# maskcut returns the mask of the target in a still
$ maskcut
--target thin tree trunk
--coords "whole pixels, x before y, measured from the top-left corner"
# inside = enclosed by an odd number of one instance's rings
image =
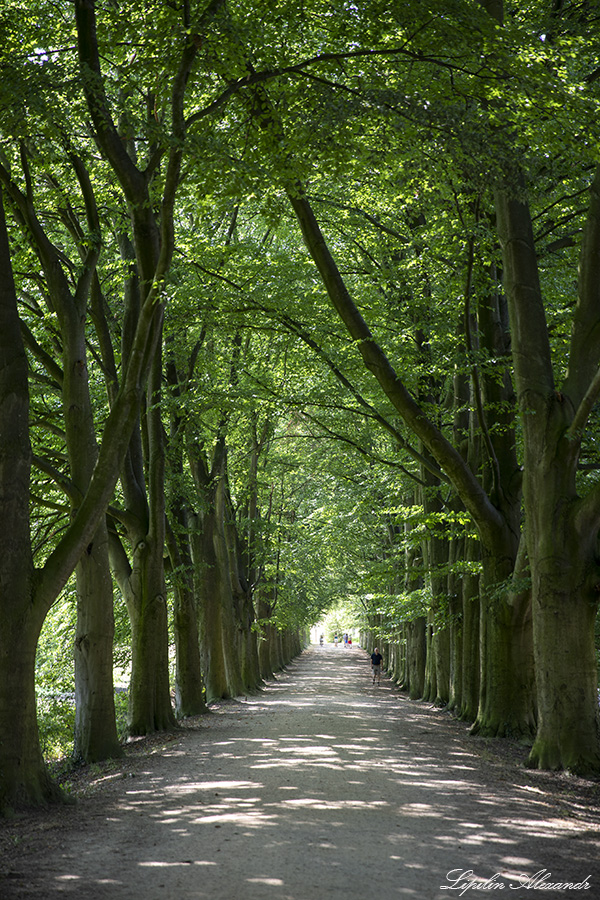
[[[479,633],[480,611],[480,583],[479,574],[466,572],[462,579],[462,650],[461,673],[462,680],[461,695],[460,717],[469,722],[475,721],[478,712],[480,688],[480,637]],[[467,562],[471,560],[478,562],[480,554],[480,543],[468,537],[465,542],[465,558]]]

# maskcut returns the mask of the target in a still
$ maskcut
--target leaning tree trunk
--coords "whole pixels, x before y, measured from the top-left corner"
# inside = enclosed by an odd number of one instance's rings
[[[298,219],[306,245],[319,271],[332,303],[349,331],[363,360],[406,423],[421,440],[442,471],[436,476],[451,482],[477,526],[482,543],[486,547],[487,563],[484,567],[481,639],[482,693],[475,730],[482,734],[499,736],[509,734],[530,735],[533,703],[532,692],[527,695],[526,684],[512,682],[514,655],[513,636],[510,630],[512,610],[504,598],[493,596],[499,585],[511,575],[518,544],[518,504],[516,491],[495,498],[493,502],[459,452],[427,416],[403,383],[369,329],[346,286],[307,198],[297,186],[288,190],[288,197]],[[429,665],[425,695],[434,699],[437,691]],[[420,464],[430,465],[421,455]]]
[[[122,755],[115,719],[113,667],[114,611],[113,583],[110,570],[107,527],[104,517],[76,567],[77,622],[74,646],[74,662],[76,709],[73,758],[87,762],[93,762]],[[60,307],[57,298],[55,306],[64,308],[60,317],[64,348],[63,402],[67,448],[72,481],[83,495],[91,480],[98,452],[86,362],[85,303],[72,301],[66,286],[54,292],[64,294]]]

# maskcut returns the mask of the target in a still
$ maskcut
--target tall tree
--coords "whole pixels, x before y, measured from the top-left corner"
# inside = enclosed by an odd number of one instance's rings
[[[27,196],[21,192],[4,167],[0,165],[0,179],[17,210],[22,226],[30,237],[42,269],[49,306],[48,314],[57,316],[62,354],[60,366],[43,351],[28,330],[28,344],[48,367],[51,378],[57,374],[61,386],[65,442],[68,459],[69,493],[73,507],[77,507],[89,484],[97,457],[96,426],[88,379],[87,324],[87,305],[100,245],[100,229],[95,200],[88,173],[80,159],[72,154],[71,161],[79,180],[87,213],[87,230],[74,221],[75,236],[82,255],[83,272],[73,291],[62,261],[66,255],[49,238],[34,207],[33,177],[27,152],[22,147],[21,154],[28,191]],[[89,543],[76,568],[78,606],[77,631],[74,643],[76,696],[75,757],[87,761],[94,761],[121,754],[116,728],[112,669],[113,619],[113,592],[108,557],[108,540],[105,520],[101,519],[95,536]],[[70,261],[69,269],[77,267]]]
[[[557,384],[530,211],[519,149],[520,135],[515,134],[515,146],[496,189],[496,206],[504,269],[504,282],[509,304],[515,377],[522,419],[524,448],[524,493],[527,546],[532,576],[534,640],[539,717],[539,724],[530,759],[531,766],[587,771],[600,769],[600,717],[597,698],[597,667],[594,643],[594,623],[598,607],[598,565],[596,547],[600,524],[600,493],[595,483],[582,488],[577,472],[585,430],[600,392],[600,171],[597,167],[590,188],[590,201],[581,243],[577,298],[572,314],[568,365],[561,384]],[[503,24],[503,3],[485,4],[496,23]]]
[[[97,143],[115,173],[128,204],[141,305],[152,291],[162,294],[173,254],[175,197],[180,178],[186,128],[184,106],[186,88],[202,36],[221,4],[213,1],[195,22],[186,4],[180,14],[165,14],[181,35],[167,80],[170,85],[169,112],[164,133],[150,125],[153,119],[146,119],[147,153],[145,164],[138,161],[140,142],[132,132],[135,122],[143,123],[136,104],[127,102],[134,92],[126,78],[121,88],[122,103],[114,115],[101,66],[96,12],[94,0],[77,0],[75,7],[81,77]],[[128,465],[122,479],[128,510],[122,520],[127,522],[133,560],[128,560],[119,541],[113,542],[113,563],[131,615],[133,639],[133,666],[130,699],[130,730],[141,734],[173,724],[168,671],[166,586],[164,572],[165,515],[164,496],[164,437],[160,405],[163,357],[159,354],[152,362],[143,422],[146,448],[147,488],[139,441],[131,446]],[[151,115],[157,101],[153,86],[144,88],[143,110]],[[101,40],[109,40],[108,31],[115,25],[106,11],[100,23],[106,27]],[[159,164],[166,155],[167,161],[163,183],[158,185]],[[162,340],[162,302],[159,303],[158,341]],[[144,71],[141,79],[154,85],[154,76]],[[156,209],[153,192],[160,189],[160,210]],[[141,66],[153,67],[145,54]],[[165,12],[159,3],[156,11],[160,18]],[[155,35],[148,34],[152,48]]]
[[[2,214],[2,308],[6,327],[1,328],[3,381],[0,402],[3,415],[0,437],[2,444],[3,501],[0,508],[7,534],[11,535],[12,552],[4,554],[3,585],[13,587],[10,591],[4,589],[1,598],[3,627],[0,634],[0,700],[2,740],[0,744],[0,808],[22,803],[40,803],[56,796],[57,792],[48,775],[41,756],[37,726],[34,683],[36,645],[44,618],[94,535],[112,495],[139,408],[145,371],[144,361],[152,355],[152,337],[156,335],[154,293],[150,294],[139,318],[135,342],[136,351],[123,377],[122,385],[105,425],[97,461],[91,481],[68,528],[39,570],[34,567],[30,531],[29,504],[31,454],[27,417],[28,396],[25,357],[21,339],[4,214]]]

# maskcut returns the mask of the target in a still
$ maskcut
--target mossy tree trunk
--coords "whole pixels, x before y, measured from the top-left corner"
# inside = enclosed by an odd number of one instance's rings
[[[538,707],[538,728],[529,764],[542,768],[563,768],[581,772],[600,770],[600,736],[594,632],[600,576],[596,546],[600,521],[600,491],[593,483],[582,497],[576,478],[582,437],[600,388],[600,168],[591,186],[589,211],[581,248],[578,296],[574,314],[567,374],[561,389],[556,388],[529,207],[506,186],[497,191],[496,203],[512,329],[515,375],[523,422],[524,452],[524,490],[527,548],[532,580],[533,629]]]

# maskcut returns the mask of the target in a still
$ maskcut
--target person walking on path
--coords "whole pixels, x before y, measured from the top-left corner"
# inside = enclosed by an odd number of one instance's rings
[[[378,686],[380,684],[381,666],[383,658],[379,651],[376,647],[371,655],[371,662],[373,678],[373,685],[377,677]]]

